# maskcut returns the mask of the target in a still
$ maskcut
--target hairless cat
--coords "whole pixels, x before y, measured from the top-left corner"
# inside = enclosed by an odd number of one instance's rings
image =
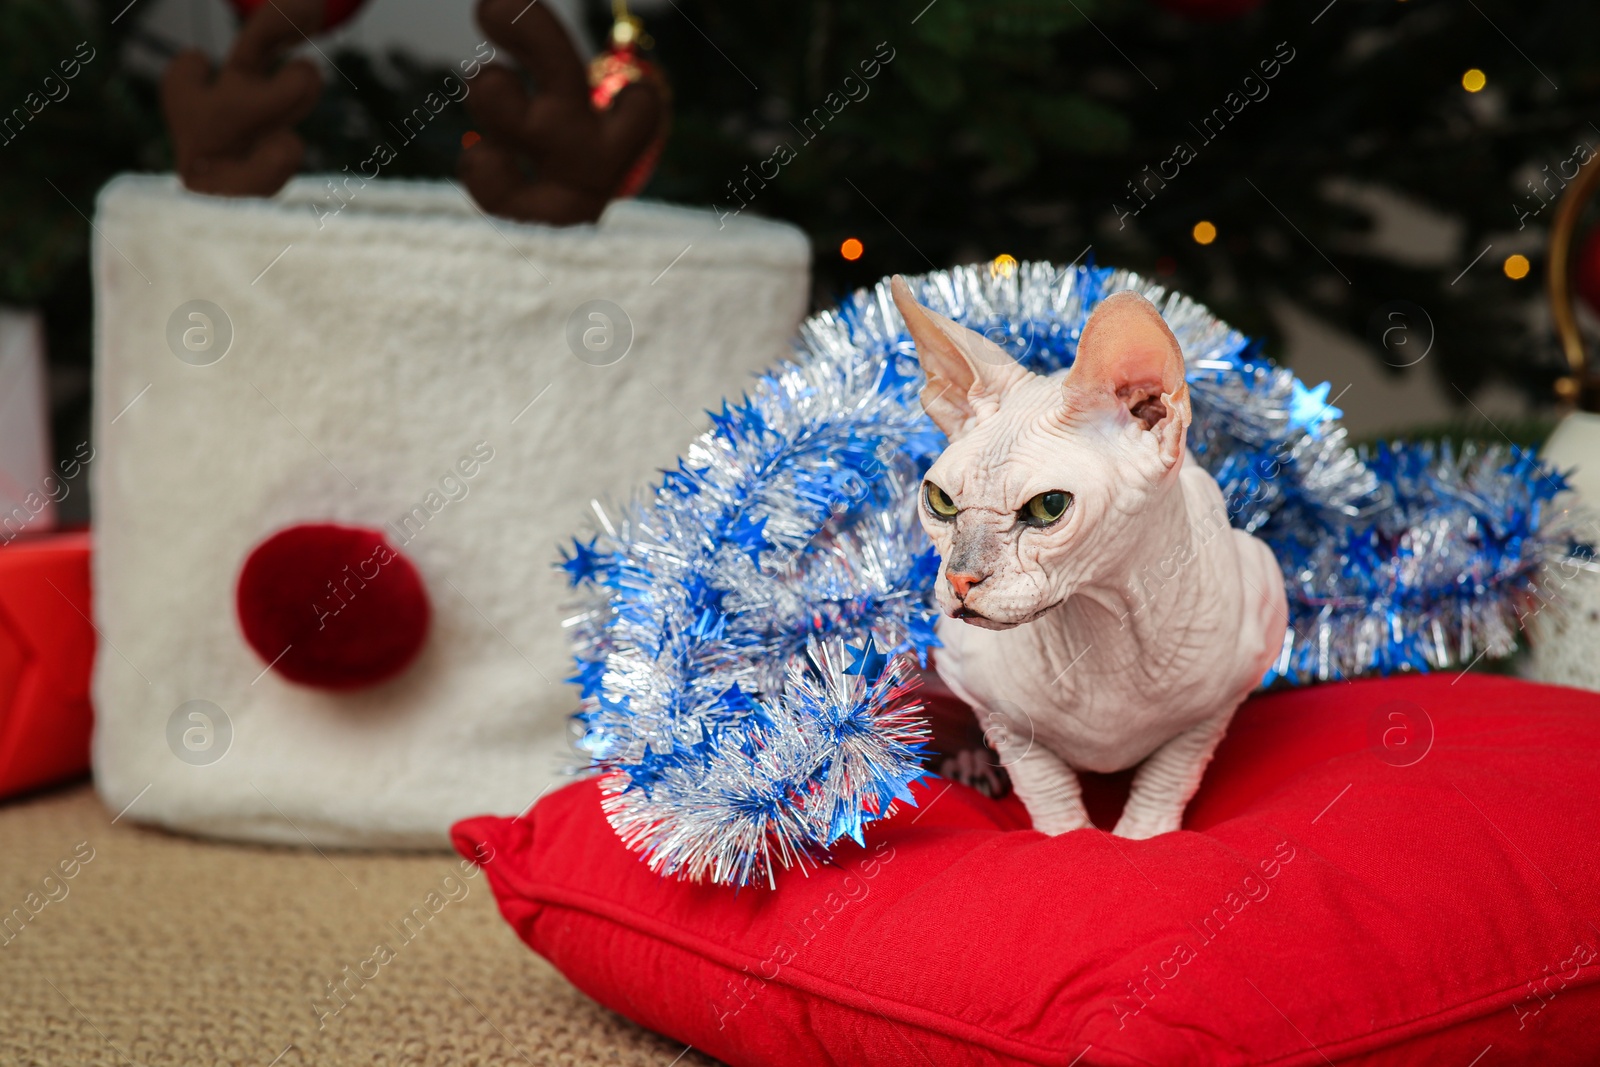
[[[1037,829],[1052,835],[1090,826],[1076,771],[1110,772],[1139,765],[1115,834],[1143,839],[1176,829],[1237,707],[1260,682],[1284,643],[1287,607],[1281,570],[1265,543],[1229,526],[1220,487],[1186,450],[1190,405],[1181,347],[1151,301],[1130,290],[1111,295],[1090,314],[1071,370],[1045,377],[1028,371],[995,343],[919,305],[899,276],[891,284],[926,375],[921,404],[950,443],[927,473],[920,501],[921,520],[942,558],[935,592],[941,610],[937,673],[983,720]]]

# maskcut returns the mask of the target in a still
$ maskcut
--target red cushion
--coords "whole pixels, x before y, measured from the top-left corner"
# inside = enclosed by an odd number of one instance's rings
[[[592,780],[547,796],[528,817],[468,819],[454,829],[458,849],[483,861],[504,916],[525,941],[603,1005],[732,1064],[1327,1064],[1596,1064],[1600,1050],[1600,695],[1491,677],[1438,675],[1332,685],[1256,698],[1242,708],[1179,832],[1136,843],[1087,829],[1051,839],[1028,829],[1020,807],[938,779],[919,791],[920,808],[898,814],[811,876],[780,874],[777,891],[665,883],[623,848],[603,818]]]

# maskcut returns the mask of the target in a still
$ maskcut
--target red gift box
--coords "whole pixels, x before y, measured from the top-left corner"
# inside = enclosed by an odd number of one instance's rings
[[[87,531],[19,537],[0,547],[0,798],[87,773],[89,767],[92,718],[89,690],[95,643],[90,594],[90,538]]]

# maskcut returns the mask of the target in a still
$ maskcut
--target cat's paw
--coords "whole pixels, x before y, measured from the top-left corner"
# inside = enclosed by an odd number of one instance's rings
[[[1051,836],[1058,836],[1072,831],[1091,827],[1092,823],[1086,813],[1080,812],[1049,813],[1033,816],[1033,829]]]
[[[1113,835],[1134,840],[1143,840],[1179,830],[1181,826],[1181,813],[1157,816],[1142,814],[1130,816],[1125,814],[1118,822],[1113,831]]]

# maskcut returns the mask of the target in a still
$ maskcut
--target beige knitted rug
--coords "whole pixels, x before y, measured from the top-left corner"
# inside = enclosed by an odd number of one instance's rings
[[[499,916],[481,872],[467,878],[453,856],[376,854],[217,844],[146,829],[105,809],[86,784],[0,804],[0,1065],[274,1065],[543,1065],[547,1064],[702,1065],[713,1062],[598,1007],[520,943]]]

